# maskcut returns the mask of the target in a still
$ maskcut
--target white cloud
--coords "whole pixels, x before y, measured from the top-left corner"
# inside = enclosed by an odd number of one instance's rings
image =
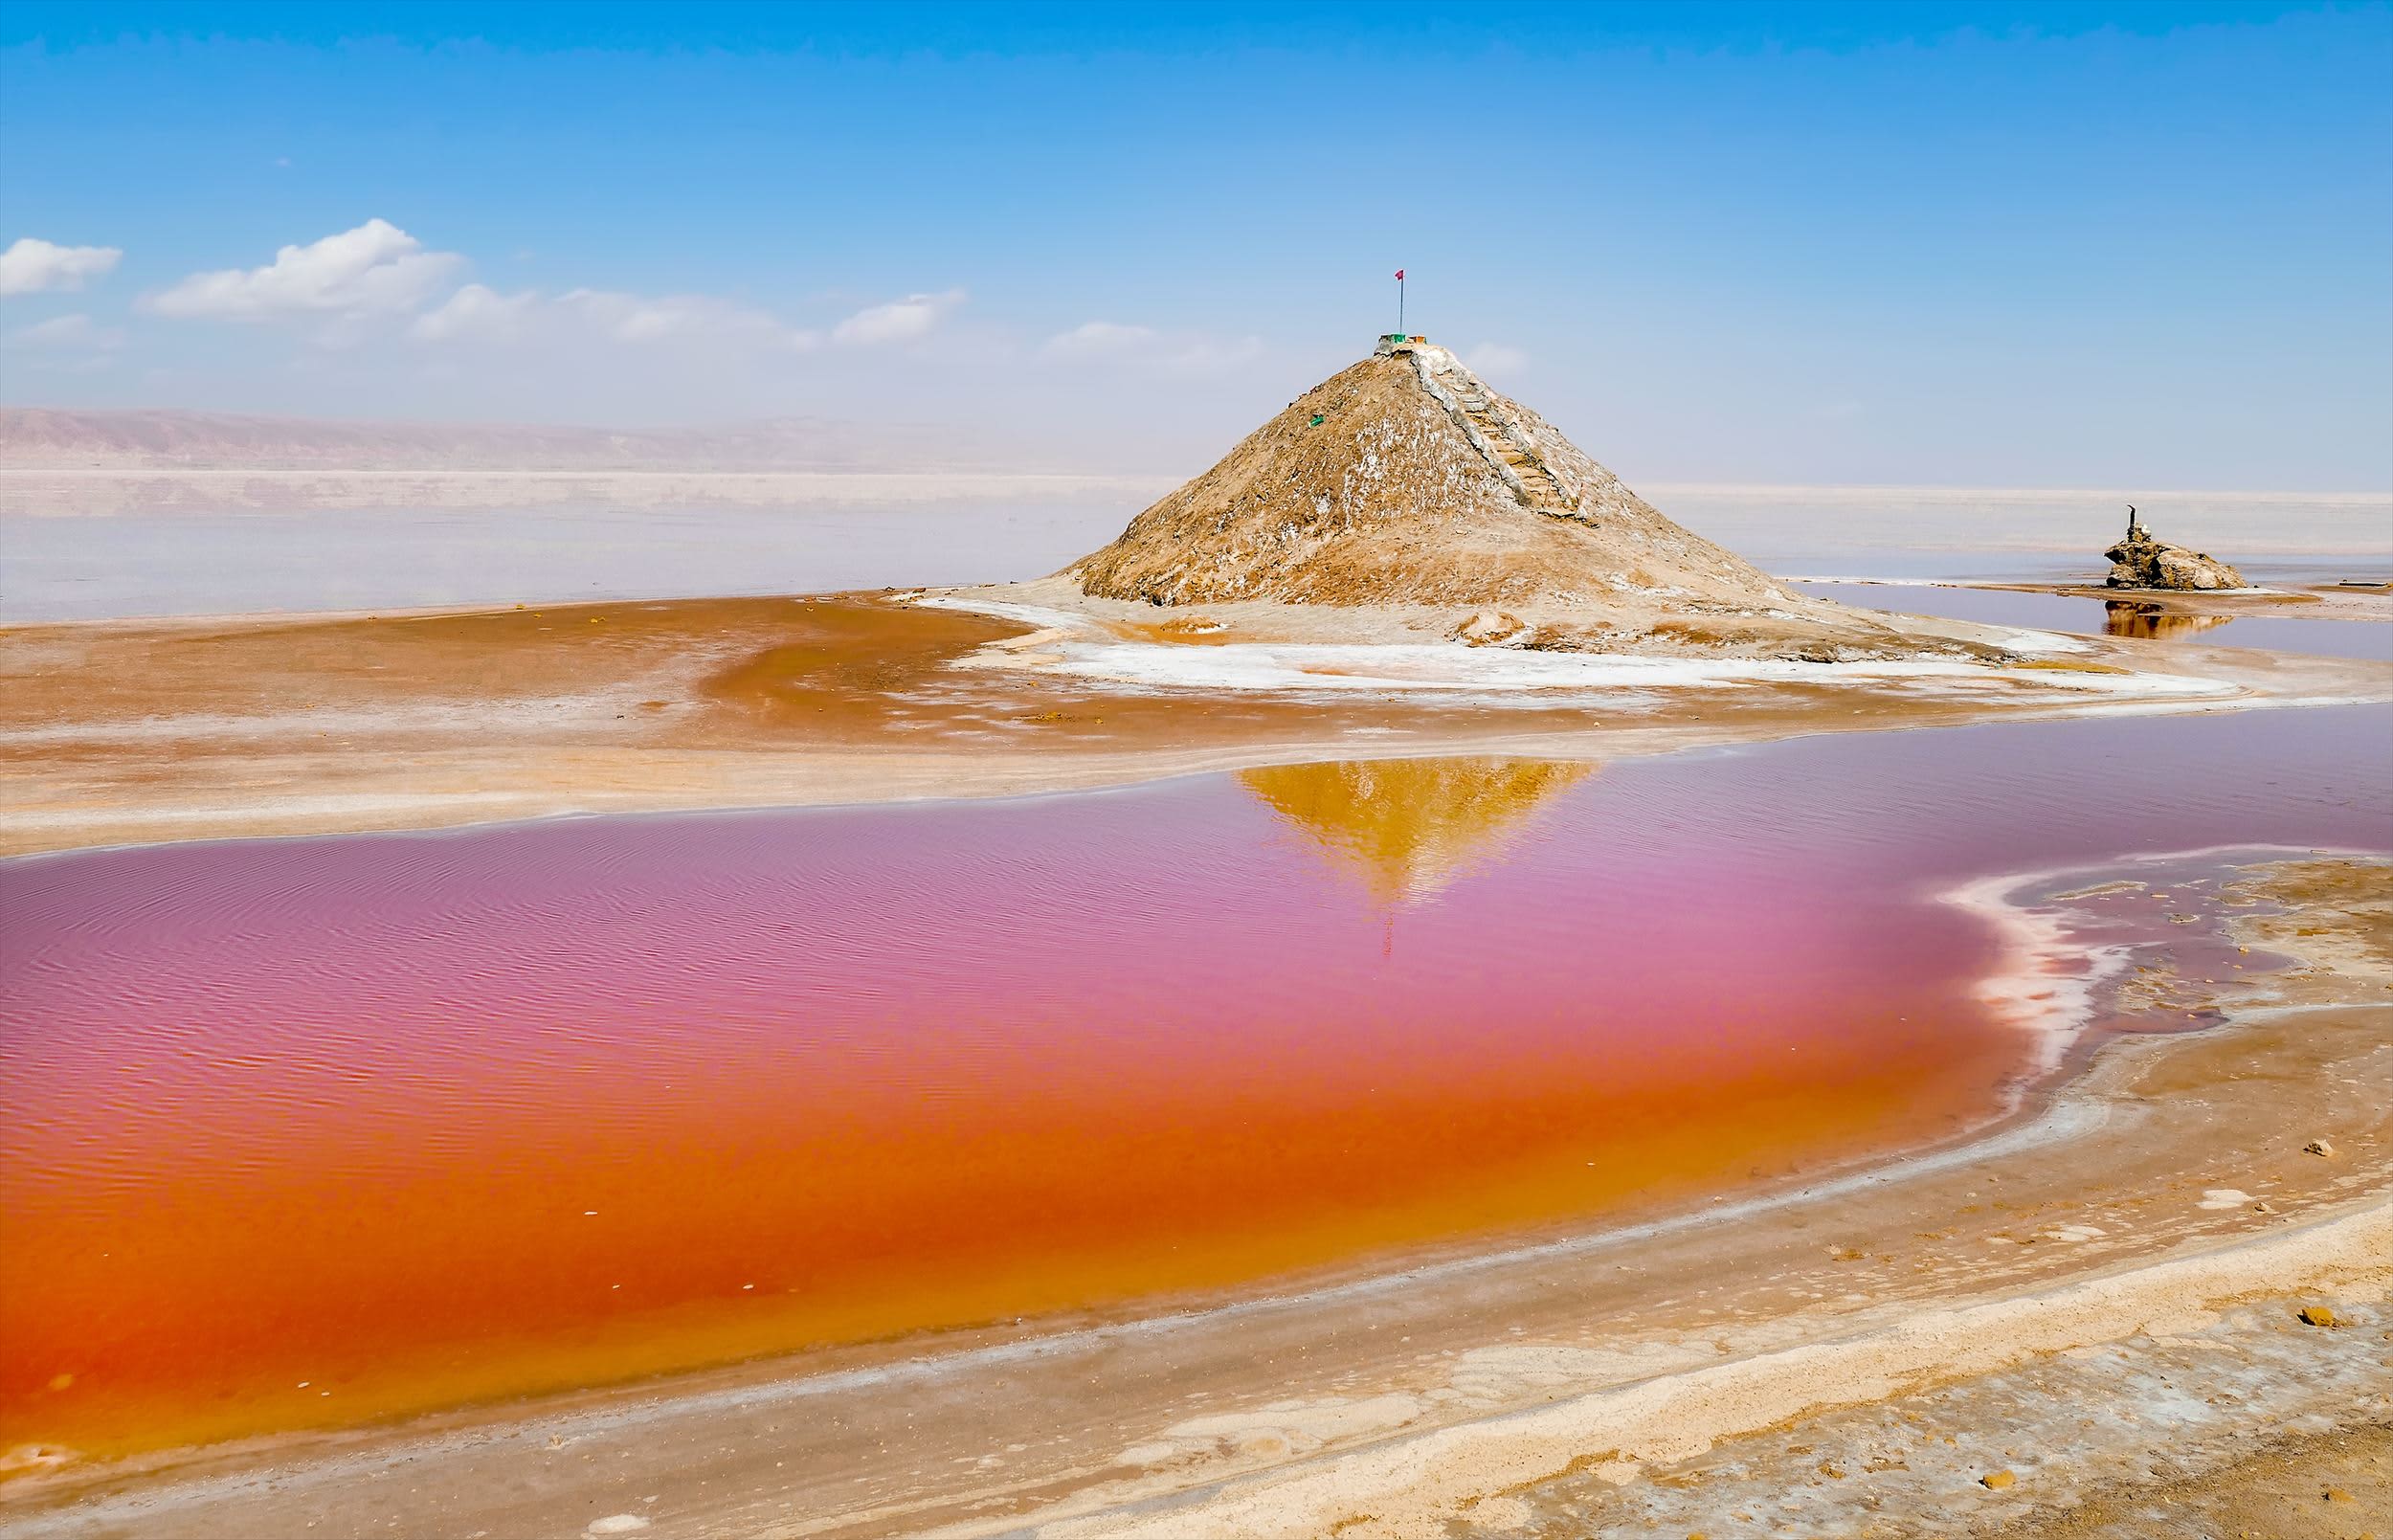
[[[376,217],[356,228],[303,246],[285,245],[266,267],[196,273],[144,301],[157,315],[262,322],[284,316],[337,314],[356,316],[414,310],[465,263],[458,254],[425,251],[418,239]]]
[[[558,292],[527,288],[509,293],[480,282],[459,282],[466,258],[457,254],[430,251],[400,228],[379,218],[307,245],[284,246],[266,266],[198,273],[141,301],[142,308],[165,316],[242,321],[304,320],[307,334],[323,346],[353,346],[404,324],[406,336],[426,346],[505,345],[570,349],[603,344],[758,354],[806,352],[836,344],[855,348],[902,344],[928,337],[967,298],[963,289],[911,295],[859,310],[826,331],[794,326],[771,311],[732,299],[702,294],[649,295],[589,287]]]
[[[1528,355],[1521,349],[1498,343],[1481,343],[1464,355],[1464,363],[1474,371],[1483,375],[1501,377],[1517,375],[1527,370],[1530,361]]]
[[[417,317],[411,328],[412,335],[424,341],[443,341],[461,338],[508,339],[520,334],[529,314],[543,301],[540,295],[528,289],[509,297],[478,283],[465,284],[440,305]]]
[[[833,341],[845,346],[869,346],[915,340],[928,334],[951,309],[962,303],[966,297],[964,290],[956,289],[938,294],[917,294],[859,311],[839,324],[832,332]]]
[[[101,277],[115,268],[123,254],[114,247],[69,247],[32,237],[20,237],[0,254],[0,297],[39,292],[79,290],[88,279]]]
[[[1253,362],[1265,351],[1262,340],[1256,336],[1219,337],[1198,332],[1164,333],[1143,325],[1092,321],[1051,338],[1040,348],[1042,356],[1054,361],[1078,364],[1106,363],[1129,366],[1154,372],[1186,375],[1212,375],[1231,372]]]
[[[125,335],[122,328],[98,326],[87,314],[70,313],[19,328],[8,334],[9,345],[15,348],[56,350],[112,350],[123,346]]]

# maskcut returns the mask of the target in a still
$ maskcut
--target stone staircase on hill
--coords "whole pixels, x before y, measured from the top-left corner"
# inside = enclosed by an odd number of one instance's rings
[[[1517,419],[1499,406],[1477,376],[1443,346],[1412,349],[1413,362],[1426,390],[1445,407],[1494,468],[1532,509],[1549,516],[1594,524],[1582,510],[1580,499],[1562,475],[1541,454],[1532,436]]]

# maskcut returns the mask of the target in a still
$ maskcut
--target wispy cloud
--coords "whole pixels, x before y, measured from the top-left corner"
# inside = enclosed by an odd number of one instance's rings
[[[1040,348],[1042,358],[1064,364],[1115,364],[1161,373],[1199,376],[1231,372],[1252,363],[1265,351],[1262,340],[1252,335],[1223,336],[1193,331],[1167,333],[1143,325],[1093,320],[1049,339]]]
[[[0,297],[41,292],[80,290],[88,279],[101,277],[115,269],[123,253],[118,247],[64,246],[33,237],[20,237],[0,253]]]
[[[822,346],[821,334],[787,324],[769,311],[719,298],[700,295],[644,296],[628,292],[583,288],[553,296],[528,289],[506,295],[480,283],[468,283],[414,320],[409,333],[419,342],[506,345],[598,342],[641,346],[699,343],[801,351]]]
[[[1049,339],[1040,350],[1045,357],[1061,360],[1098,359],[1128,356],[1145,350],[1156,341],[1158,334],[1151,327],[1093,320]]]
[[[527,290],[505,296],[481,283],[469,283],[457,290],[443,303],[416,317],[410,329],[413,335],[427,342],[458,339],[509,340],[521,335],[532,314],[543,301],[538,292]]]
[[[560,296],[554,304],[604,336],[625,343],[654,343],[691,339],[731,339],[805,348],[819,342],[813,334],[789,326],[769,312],[719,298],[697,295],[647,297],[614,291],[578,289]]]
[[[832,333],[832,341],[844,346],[865,346],[916,340],[929,334],[950,311],[961,304],[967,297],[962,289],[953,289],[937,294],[918,294],[861,310],[838,324]]]
[[[1163,372],[1189,375],[1214,375],[1234,372],[1254,363],[1264,353],[1264,346],[1261,338],[1251,335],[1225,337],[1191,335],[1175,340],[1167,339],[1167,346],[1155,361],[1155,367]]]
[[[126,336],[122,328],[98,325],[88,314],[69,313],[13,330],[8,334],[8,345],[13,348],[62,351],[108,351],[123,347]]]
[[[585,287],[551,296],[531,289],[506,295],[480,283],[468,283],[415,319],[409,332],[421,342],[552,343],[593,339],[628,345],[703,344],[805,353],[830,345],[861,348],[914,341],[929,335],[947,314],[965,301],[963,290],[913,296],[860,310],[824,331],[792,324],[766,309],[725,298],[692,294],[651,296]]]
[[[355,228],[304,245],[285,245],[266,266],[196,273],[145,300],[143,307],[158,315],[179,318],[260,322],[289,317],[337,315],[354,317],[409,312],[419,307],[464,267],[465,259],[457,254],[425,250],[419,240],[385,220],[374,218]]]

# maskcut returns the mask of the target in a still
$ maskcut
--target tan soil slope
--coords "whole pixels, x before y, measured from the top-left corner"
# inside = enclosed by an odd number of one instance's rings
[[[1487,398],[1524,431],[1542,458],[1577,495],[1572,514],[1541,511],[1473,439],[1457,413],[1428,389],[1412,356],[1381,354],[1353,365],[1308,391],[1207,471],[1142,512],[1114,543],[1065,569],[1090,596],[1176,605],[1259,599],[1331,605],[1414,604],[1599,607],[1608,595],[1811,613],[1816,606],[1782,590],[1758,569],[1667,520],[1532,412],[1488,390],[1443,348],[1421,347],[1422,360],[1445,381]]]

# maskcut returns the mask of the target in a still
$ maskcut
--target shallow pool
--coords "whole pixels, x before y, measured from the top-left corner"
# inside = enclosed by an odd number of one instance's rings
[[[97,1451],[391,1414],[803,1349],[1033,1317],[1118,1310],[1398,1253],[1594,1221],[1949,1135],[1999,1116],[2088,1022],[2069,1008],[2088,963],[2046,954],[2022,989],[2015,938],[1954,894],[1985,878],[2233,843],[2393,848],[2393,712],[2345,707],[1852,735],[1606,766],[1475,759],[1302,765],[1099,793],[966,805],[570,820],[432,835],[205,843],[0,862],[6,969],[0,976],[0,1442],[53,1441]]]

